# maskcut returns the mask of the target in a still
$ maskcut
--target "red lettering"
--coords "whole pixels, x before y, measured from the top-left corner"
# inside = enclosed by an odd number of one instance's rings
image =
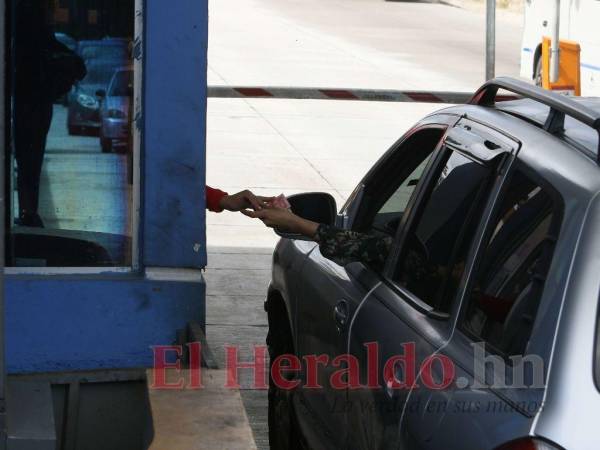
[[[318,383],[318,366],[321,365],[326,366],[329,361],[328,355],[323,354],[318,356],[314,355],[307,355],[303,357],[306,363],[306,383],[303,388],[312,389],[320,389],[324,387]]]
[[[423,363],[421,367],[421,377],[425,386],[430,389],[437,390],[443,390],[449,387],[453,382],[455,375],[455,368],[451,359],[444,355],[439,354],[435,354],[428,357]],[[442,380],[440,383],[436,383],[433,376],[433,365],[435,361],[439,361],[441,365],[441,376]]]
[[[180,375],[181,373],[181,364],[182,346],[154,346],[153,348],[154,361],[152,389],[169,390],[183,389],[186,381],[180,376],[176,382],[170,383],[167,380],[167,369],[175,369],[176,373]],[[169,352],[175,352],[176,357],[176,361],[172,363],[167,362],[167,357]]]
[[[402,344],[404,350],[404,354],[394,356],[388,359],[384,367],[384,379],[389,387],[393,389],[408,389],[412,388],[416,380],[415,355],[415,342]],[[397,369],[398,364],[401,364],[402,370]],[[399,380],[397,374],[404,378],[403,380]]]
[[[332,366],[339,367],[344,363],[348,366],[334,372],[330,378],[330,384],[335,389],[357,389],[362,387],[360,383],[359,362],[356,356],[344,354],[336,357],[332,362]]]
[[[203,387],[201,380],[201,342],[194,342],[192,343],[188,343],[187,345],[189,353],[189,368],[190,378],[188,386],[189,389],[202,389]]]
[[[301,361],[294,355],[281,355],[276,358],[271,367],[271,376],[275,385],[279,388],[285,390],[290,390],[296,388],[300,384],[300,380],[290,380],[284,377],[283,372],[291,372],[296,373],[301,370]],[[288,364],[283,365],[284,361]]]

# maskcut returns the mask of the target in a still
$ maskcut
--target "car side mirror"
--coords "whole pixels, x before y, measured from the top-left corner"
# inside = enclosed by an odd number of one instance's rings
[[[104,89],[100,89],[96,91],[96,95],[97,97],[102,99],[106,97],[106,91]]]
[[[335,199],[329,193],[302,193],[288,197],[288,202],[290,203],[292,212],[297,215],[303,218],[311,221],[328,225],[333,225],[336,219],[337,207]],[[283,238],[298,240],[312,240],[304,236],[296,233],[290,233],[275,229],[276,234]]]

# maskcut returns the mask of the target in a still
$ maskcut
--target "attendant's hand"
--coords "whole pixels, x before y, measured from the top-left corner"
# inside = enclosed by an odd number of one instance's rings
[[[260,219],[267,227],[274,228],[284,232],[295,233],[301,234],[308,237],[313,238],[316,234],[319,224],[302,218],[296,215],[288,209],[270,207],[257,211],[244,210],[240,212],[245,215],[251,218]]]
[[[222,209],[230,211],[241,211],[250,208],[256,211],[260,210],[268,206],[268,204],[274,200],[274,197],[267,197],[257,196],[247,189],[238,193],[231,195],[226,195],[220,200],[219,205]]]

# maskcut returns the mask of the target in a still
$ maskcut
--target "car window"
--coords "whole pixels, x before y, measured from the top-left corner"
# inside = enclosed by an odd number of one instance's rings
[[[466,305],[466,312],[461,322],[461,328],[475,339],[484,341],[497,352],[509,356],[524,353],[528,344],[554,248],[556,222],[560,223],[560,209],[546,190],[521,172],[516,172],[511,178],[498,208],[483,255],[477,265],[477,270]]]
[[[400,220],[409,202],[433,153],[424,154],[425,159],[418,165],[393,193],[380,209],[376,212],[373,222],[373,228],[377,230],[393,234],[397,228]]]
[[[485,166],[457,152],[450,154],[420,209],[414,224],[408,232],[401,251],[398,267],[394,279],[397,283],[419,299],[437,310],[447,312],[456,292],[463,273],[467,256],[494,178],[493,164]]]
[[[109,96],[127,97],[131,97],[133,93],[133,71],[129,70],[121,70],[114,73],[109,92]]]
[[[101,64],[89,64],[87,69],[88,71],[86,76],[81,82],[81,84],[86,85],[102,85],[106,86],[110,81],[114,73],[114,68],[109,65]]]
[[[420,129],[409,137],[378,167],[365,188],[365,192],[354,228],[357,231],[377,231],[394,236],[406,208],[427,165],[444,135],[446,127],[438,127]]]

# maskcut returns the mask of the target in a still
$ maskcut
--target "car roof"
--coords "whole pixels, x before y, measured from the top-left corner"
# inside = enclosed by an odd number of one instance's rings
[[[493,106],[483,106],[468,104],[452,106],[432,114],[449,114],[477,121],[499,132],[515,141],[521,149],[518,153],[518,158],[545,178],[555,186],[560,186],[560,191],[567,191],[576,185],[579,192],[588,192],[584,195],[593,195],[600,191],[600,168],[596,161],[595,155],[591,155],[589,151],[585,152],[564,139],[546,131],[539,122],[540,117],[544,112],[543,105],[532,105],[530,100],[517,100],[515,101],[497,103]],[[595,98],[592,102],[595,108],[600,107],[600,103]]]
[[[91,59],[86,62],[86,66],[88,69],[93,68],[109,68],[113,71],[120,69],[123,65],[123,60],[118,58],[101,58],[97,59]]]
[[[127,42],[126,41],[111,39],[108,39],[104,40],[85,40],[79,41],[79,43],[80,47],[95,46],[126,46]]]
[[[527,99],[519,99],[515,100],[497,102],[495,107],[503,111],[510,112],[529,119],[535,122],[539,122],[539,117],[546,117],[548,114],[548,106],[535,100]],[[569,97],[570,99],[595,112],[600,115],[600,97]]]

